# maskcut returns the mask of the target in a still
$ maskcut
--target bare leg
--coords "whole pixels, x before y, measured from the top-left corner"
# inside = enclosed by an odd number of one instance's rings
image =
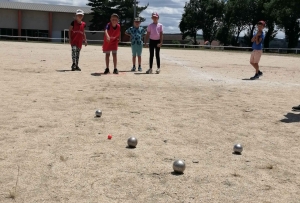
[[[106,68],[109,68],[109,64],[110,54],[108,52],[106,55]]]
[[[258,63],[250,63],[255,69],[257,74],[259,71],[259,67]]]
[[[117,54],[115,53],[112,54],[113,56],[114,69],[118,68],[117,67]]]
[[[140,67],[141,65],[141,56],[138,56],[138,63]]]
[[[133,56],[132,61],[133,65],[136,66],[136,56]]]

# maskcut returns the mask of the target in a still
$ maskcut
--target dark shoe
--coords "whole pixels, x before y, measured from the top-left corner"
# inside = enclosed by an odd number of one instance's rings
[[[109,74],[110,72],[109,68],[106,68],[104,72],[104,74]]]
[[[263,76],[263,72],[259,71],[258,74],[259,76]]]
[[[136,70],[136,67],[134,65],[131,70],[133,72],[137,71]]]
[[[151,68],[147,70],[146,73],[147,74],[152,74],[152,68]]]
[[[75,70],[77,71],[81,71],[81,69],[77,66]]]
[[[75,64],[72,64],[71,69],[71,71],[75,71],[76,69],[76,68]]]
[[[299,106],[295,106],[291,108],[294,110],[295,110],[299,111],[300,109],[300,105]]]
[[[142,72],[142,69],[140,65],[138,68],[139,73],[140,72]]]
[[[119,73],[118,69],[114,69],[113,74],[119,74]]]
[[[258,73],[256,74],[252,77],[251,76],[250,80],[254,80],[259,79],[259,74]]]

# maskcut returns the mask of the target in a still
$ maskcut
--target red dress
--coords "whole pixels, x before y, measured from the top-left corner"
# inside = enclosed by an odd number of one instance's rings
[[[105,34],[104,37],[104,42],[102,47],[104,52],[109,51],[114,51],[118,50],[118,46],[120,34],[121,29],[119,24],[118,23],[114,29],[110,23],[108,23],[106,27],[107,32],[110,37],[110,41],[107,41],[106,36]]]
[[[86,23],[82,21],[80,25],[76,20],[71,23],[71,26],[73,26],[73,29],[71,33],[71,44],[72,46],[76,46],[81,49],[82,48],[82,44],[84,39],[84,32],[86,25]]]

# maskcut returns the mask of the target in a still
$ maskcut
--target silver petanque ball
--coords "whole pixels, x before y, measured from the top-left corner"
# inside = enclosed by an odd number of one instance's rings
[[[95,113],[96,117],[101,117],[102,115],[102,111],[101,110],[97,110]]]
[[[241,154],[243,150],[243,146],[240,144],[235,144],[233,148],[234,153]]]
[[[173,162],[173,168],[174,172],[179,173],[183,173],[186,167],[185,162],[181,160],[177,160]]]
[[[129,137],[127,141],[128,147],[133,148],[135,148],[138,142],[138,140],[134,137],[130,137],[130,139]]]

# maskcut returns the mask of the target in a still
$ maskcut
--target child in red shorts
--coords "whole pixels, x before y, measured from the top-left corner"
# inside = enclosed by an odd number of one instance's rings
[[[111,51],[113,56],[114,69],[113,73],[116,74],[118,74],[119,73],[117,67],[117,54],[118,46],[121,30],[119,23],[118,25],[119,20],[119,16],[116,14],[112,14],[111,16],[110,23],[107,24],[105,31],[103,47],[103,53],[107,54],[106,55],[105,59],[106,61],[106,68],[104,72],[104,74],[106,74],[110,73],[109,67],[110,53]]]

